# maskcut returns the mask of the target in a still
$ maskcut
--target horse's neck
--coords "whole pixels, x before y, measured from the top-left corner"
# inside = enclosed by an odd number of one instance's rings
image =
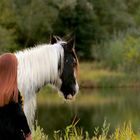
[[[60,60],[63,56],[63,50],[61,46],[59,45],[41,45],[39,46],[34,48],[18,52],[16,54],[18,61],[18,85],[21,92],[28,92],[32,91],[34,92],[45,84],[49,83],[53,83],[57,82],[57,81],[59,74],[58,68],[58,64]]]

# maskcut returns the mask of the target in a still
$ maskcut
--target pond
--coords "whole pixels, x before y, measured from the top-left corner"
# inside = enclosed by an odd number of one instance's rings
[[[70,102],[66,102],[53,91],[49,90],[49,93],[44,92],[39,94],[38,97],[38,106],[36,116],[37,121],[38,119],[38,123],[44,130],[48,135],[52,135],[55,130],[63,130],[67,127],[66,126],[70,125],[75,117],[79,121],[77,125],[77,127],[81,127],[84,131],[88,131],[90,135],[93,135],[93,130],[94,132],[95,127],[102,127],[105,120],[109,125],[110,123],[110,131],[112,131],[117,127],[122,124],[130,121],[132,124],[133,129],[137,132],[140,130],[140,89],[86,89],[82,89],[78,95],[77,96],[75,101]]]

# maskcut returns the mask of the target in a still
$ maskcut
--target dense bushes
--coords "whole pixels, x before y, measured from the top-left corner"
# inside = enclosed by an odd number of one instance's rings
[[[4,51],[13,50],[26,47],[33,46],[34,44],[48,42],[51,32],[60,36],[64,36],[72,32],[74,32],[76,36],[76,48],[79,56],[83,59],[96,59],[97,54],[100,60],[101,60],[104,49],[97,49],[100,45],[108,40],[112,39],[113,35],[125,31],[129,29],[135,30],[138,32],[140,31],[139,27],[140,23],[140,19],[139,15],[140,11],[140,1],[138,0],[133,1],[129,0],[93,0],[62,0],[23,0],[0,0],[0,26],[1,30],[0,34],[0,52]],[[98,50],[99,54],[93,53],[93,50]],[[114,46],[115,51],[119,51]],[[116,61],[114,57],[114,66]],[[5,44],[1,43],[2,42],[7,42]]]
[[[106,66],[111,69],[118,70],[123,70],[127,72],[137,72],[139,70],[140,66],[139,64],[140,60],[140,37],[137,37],[137,38],[130,35],[126,35],[125,37],[121,38],[117,38],[109,42],[104,44],[104,52],[102,56],[102,62],[104,62],[105,66]]]
[[[16,49],[17,45],[15,42],[16,36],[14,36],[14,31],[13,30],[9,30],[5,28],[4,29],[1,25],[0,28],[0,54],[9,50],[10,51],[14,51],[12,50]]]

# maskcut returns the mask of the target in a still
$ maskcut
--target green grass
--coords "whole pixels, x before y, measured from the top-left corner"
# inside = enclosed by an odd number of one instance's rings
[[[79,122],[78,121],[74,122],[70,125],[65,128],[65,130],[61,130],[55,131],[54,132],[53,138],[50,138],[54,140],[140,140],[140,134],[136,134],[133,130],[130,121],[129,123],[125,123],[121,126],[116,128],[113,133],[109,133],[109,129],[110,125],[105,122],[107,121],[104,121],[102,128],[96,127],[97,128],[93,128],[93,135],[91,136],[89,136],[89,133],[87,131],[83,132],[84,131],[80,128],[76,127],[76,124]],[[49,137],[48,135],[44,134],[43,129],[41,129],[38,125],[35,130],[34,128],[32,135],[33,136],[33,140],[48,140],[50,139]]]
[[[80,66],[80,74],[79,79],[80,87],[83,88],[113,88],[132,87],[140,87],[140,77],[138,73],[126,73],[122,71],[108,70],[110,69],[104,68],[103,67],[103,66],[99,64],[93,63],[95,62],[91,62],[87,63],[81,63]]]

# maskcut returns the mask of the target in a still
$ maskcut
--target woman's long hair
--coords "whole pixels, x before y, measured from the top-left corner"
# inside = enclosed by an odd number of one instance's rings
[[[1,107],[7,104],[11,101],[18,102],[18,96],[17,79],[17,59],[15,55],[10,53],[6,53],[8,54],[1,55],[0,58],[0,107]]]

